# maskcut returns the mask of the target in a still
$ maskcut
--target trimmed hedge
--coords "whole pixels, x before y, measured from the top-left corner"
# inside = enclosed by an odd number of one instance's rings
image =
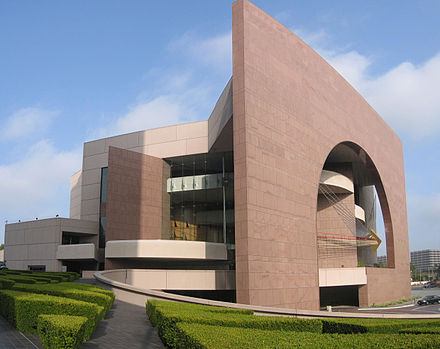
[[[104,289],[98,286],[89,284],[79,283],[69,282],[65,282],[64,285],[68,286],[73,289],[85,290],[88,291],[100,293],[104,294],[108,296],[112,299],[112,301],[111,305],[113,305],[113,304],[115,297],[114,293],[110,291]]]
[[[178,323],[176,326],[176,343],[175,348],[196,349],[214,349],[237,348],[245,349],[258,348],[276,348],[280,349],[285,348],[322,349],[341,349],[352,348],[356,349],[373,348],[381,349],[385,348],[392,349],[440,348],[440,335],[425,336],[405,334],[354,334],[350,335],[336,334],[323,334],[317,335],[313,333],[305,332],[296,332],[269,330],[242,328],[222,327],[193,323]]]
[[[146,304],[147,306],[154,307],[158,307],[172,311],[198,311],[212,313],[231,313],[247,315],[253,315],[254,313],[252,310],[235,308],[220,307],[214,306],[209,306],[201,304],[192,303],[188,303],[169,301],[158,300],[150,299]]]
[[[54,275],[43,273],[33,273],[32,275],[34,276],[48,278],[46,279],[54,280],[56,282],[63,282],[66,278],[58,275]]]
[[[419,335],[428,334],[436,334],[440,335],[440,328],[436,327],[423,327],[419,326],[421,327],[411,327],[399,330],[399,333],[404,334],[421,334]]]
[[[111,297],[105,294],[97,292],[91,291],[72,288],[71,286],[64,283],[58,283],[60,284],[26,285],[18,285],[13,288],[16,290],[49,295],[69,298],[92,303],[96,304],[103,307],[104,311],[102,317],[102,319],[111,307],[113,302]]]
[[[88,340],[93,332],[97,324],[102,317],[103,307],[94,304],[67,298],[38,294],[33,294],[12,290],[0,290],[0,312],[12,325],[22,332],[37,334],[37,325],[38,315],[43,314],[71,315],[78,316],[83,316],[88,319],[85,328],[84,340]]]
[[[74,316],[52,315],[38,315],[38,333],[41,341],[45,349],[57,349],[66,348],[77,349],[81,347],[83,341],[86,325],[88,319],[86,317]]]
[[[369,333],[392,334],[397,334],[402,330],[407,328],[416,327],[435,328],[440,326],[440,319],[422,320],[417,319],[413,320],[407,319],[371,319],[349,318],[343,319],[323,319],[323,333],[338,333],[342,334],[359,333]]]
[[[78,273],[74,272],[43,272],[39,271],[21,270],[13,270],[7,269],[9,270],[4,270],[0,272],[0,276],[2,274],[9,274],[21,276],[28,276],[32,277],[32,276],[48,278],[53,280],[62,281],[73,281],[77,280],[80,276]]]
[[[156,300],[149,300],[146,305],[146,312],[149,317],[152,324],[158,328],[158,333],[162,340],[168,347],[175,348],[177,344],[175,341],[178,330],[175,325],[182,322],[215,325],[221,327],[251,328],[271,330],[296,331],[302,331],[322,333],[322,321],[316,320],[260,316],[253,316],[252,312],[226,308],[205,306]]]
[[[14,286],[15,282],[16,281],[12,280],[6,278],[0,277],[0,289],[10,289]]]
[[[361,348],[388,348],[392,349],[427,348],[440,348],[440,320],[436,319],[423,320],[393,319],[366,319],[352,318],[318,319],[309,320],[293,318],[252,316],[252,311],[223,308],[193,304],[154,300],[149,300],[146,305],[146,312],[153,326],[157,327],[159,335],[165,345],[170,348],[222,349],[227,348],[324,348],[330,349]]]
[[[15,281],[16,284],[34,284],[38,281],[36,280],[31,278],[25,277],[27,276],[15,275],[12,274],[10,275],[1,276],[4,278]]]

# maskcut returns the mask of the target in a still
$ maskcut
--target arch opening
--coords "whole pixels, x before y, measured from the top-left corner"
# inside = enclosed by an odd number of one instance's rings
[[[335,146],[326,158],[321,174],[317,202],[317,226],[318,264],[319,268],[387,267],[394,268],[393,239],[392,224],[385,191],[378,171],[369,155],[357,144],[350,142],[342,142]]]

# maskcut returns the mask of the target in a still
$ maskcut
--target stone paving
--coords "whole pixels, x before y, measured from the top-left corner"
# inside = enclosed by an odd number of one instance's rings
[[[38,338],[38,336],[24,335],[17,330],[13,327],[0,315],[0,349],[28,349],[43,348]]]
[[[160,348],[164,348],[155,328],[153,328],[145,313],[145,307],[141,307],[117,300],[115,300],[114,306],[108,313],[105,319],[101,321],[90,340],[83,344],[82,348],[101,348],[105,349],[109,348],[128,348],[132,349],[149,348],[153,349]]]
[[[101,321],[90,340],[83,344],[82,349],[90,348],[116,349],[120,348],[139,349],[149,349],[164,348],[155,328],[153,328],[146,315],[145,306],[134,305],[130,303],[115,299],[114,305],[107,315],[105,319]],[[80,279],[76,281],[91,284],[96,284],[96,279]],[[108,288],[100,284],[99,287]]]

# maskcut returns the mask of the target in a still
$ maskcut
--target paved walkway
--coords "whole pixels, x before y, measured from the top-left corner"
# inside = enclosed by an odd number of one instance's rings
[[[41,342],[39,341],[38,336],[24,335],[17,330],[13,327],[0,315],[0,349],[31,349],[42,348]]]
[[[145,312],[145,308],[134,305],[117,300],[115,300],[114,306],[108,313],[105,319],[101,321],[90,340],[83,344],[82,348],[100,348],[104,349],[111,348],[123,348],[138,349],[149,348],[153,349],[164,348],[155,328],[154,329],[146,316]]]
[[[122,349],[128,348],[133,349],[153,349],[164,348],[155,328],[153,328],[145,313],[145,306],[139,306],[118,300],[115,300],[114,305],[107,315],[105,319],[101,321],[90,340],[83,344],[82,348]],[[86,280],[82,279],[77,281],[91,284],[95,284],[95,279]]]

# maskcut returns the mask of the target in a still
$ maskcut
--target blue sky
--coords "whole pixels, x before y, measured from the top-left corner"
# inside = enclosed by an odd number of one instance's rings
[[[231,1],[54,1],[5,1],[0,2],[0,241],[3,242],[3,222],[69,215],[69,176],[81,168],[82,142],[105,136],[181,122],[206,119],[231,74]],[[426,248],[440,249],[440,230],[437,221],[440,216],[440,89],[440,32],[438,28],[440,1],[322,1],[260,0],[255,3],[296,33],[332,64],[348,81],[352,83],[398,134],[404,145],[410,242],[411,250]]]

